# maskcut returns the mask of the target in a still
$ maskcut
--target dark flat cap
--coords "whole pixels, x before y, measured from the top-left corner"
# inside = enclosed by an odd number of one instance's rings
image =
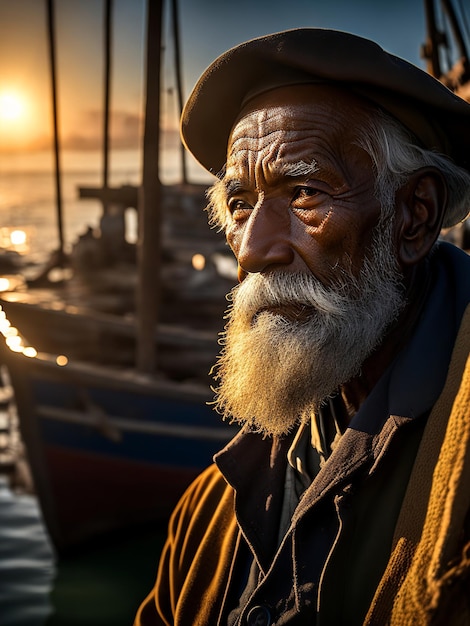
[[[226,159],[227,142],[234,123],[247,100],[263,92],[277,87],[323,81],[338,83],[369,99],[390,113],[411,130],[425,148],[435,150],[452,158],[456,164],[470,170],[470,104],[461,99],[428,74],[408,62],[386,52],[374,42],[349,33],[325,29],[307,28],[285,31],[251,40],[234,47],[215,60],[202,75],[191,94],[183,111],[181,122],[181,135],[186,146],[199,162],[209,171],[216,174],[222,169]]]

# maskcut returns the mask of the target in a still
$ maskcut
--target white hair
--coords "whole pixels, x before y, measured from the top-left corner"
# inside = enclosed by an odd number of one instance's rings
[[[403,186],[414,172],[423,167],[434,167],[441,172],[446,182],[448,194],[448,205],[443,221],[443,227],[449,227],[465,219],[470,210],[470,172],[456,165],[446,156],[420,147],[411,133],[399,122],[383,111],[378,110],[368,118],[360,130],[357,144],[365,150],[371,158],[376,171],[376,194],[385,212],[394,210],[395,192]],[[384,219],[388,216],[383,214]]]

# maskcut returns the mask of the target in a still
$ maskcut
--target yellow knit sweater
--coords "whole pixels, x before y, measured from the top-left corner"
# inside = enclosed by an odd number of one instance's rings
[[[392,555],[366,619],[364,626],[457,626],[470,624],[470,538],[469,534],[470,480],[470,305],[464,316],[454,350],[445,387],[429,418],[417,456],[396,528]]]

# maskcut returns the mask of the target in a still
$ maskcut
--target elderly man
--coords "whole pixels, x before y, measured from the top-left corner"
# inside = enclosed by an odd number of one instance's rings
[[[464,220],[470,205],[470,107],[425,73],[359,37],[334,31],[299,29],[253,40],[226,52],[209,67],[191,94],[182,117],[182,138],[198,160],[218,177],[209,194],[210,221],[223,229],[238,262],[240,284],[233,291],[222,352],[215,369],[216,407],[225,418],[243,425],[241,431],[186,492],[173,515],[155,587],[138,612],[136,625],[328,625],[469,623],[470,539],[469,526],[470,477],[469,372],[464,374],[470,343],[470,260],[464,252],[446,243],[436,243],[441,228]]]

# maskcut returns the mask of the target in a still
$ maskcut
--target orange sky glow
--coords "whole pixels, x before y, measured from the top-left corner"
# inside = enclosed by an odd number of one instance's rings
[[[425,36],[424,2],[420,0],[307,0],[238,0],[234,2],[215,0],[179,0],[182,47],[184,98],[204,68],[220,53],[243,40],[285,28],[315,26],[345,30],[374,39],[386,49],[423,67],[419,52]],[[16,0],[12,2],[0,2],[0,152],[50,149],[52,123],[50,73],[48,53],[45,0]],[[103,81],[103,0],[55,0],[59,121],[61,145],[64,149],[87,150],[99,148],[102,141]],[[111,147],[116,148],[138,148],[142,131],[144,53],[146,0],[114,0],[113,18],[113,58],[111,92]],[[178,114],[175,93],[175,80],[172,67],[173,51],[169,42],[168,6],[164,34],[164,57],[162,113],[162,127],[171,129],[175,138],[178,125]]]
[[[46,22],[46,3],[35,0],[18,0],[14,3],[0,3],[0,152],[11,152],[49,149],[51,145],[52,125],[51,84]],[[59,132],[63,149],[97,149],[102,141],[103,79],[103,9],[100,0],[88,0],[84,3],[63,0],[56,3],[57,84]],[[112,79],[112,100],[111,133],[114,147],[137,148],[141,131],[142,95],[142,49],[143,1],[137,0],[134,5],[134,19],[132,23],[127,22],[126,44],[121,46],[120,39],[114,42],[116,60],[123,55],[130,57],[129,62],[133,64],[132,73],[114,63]]]

